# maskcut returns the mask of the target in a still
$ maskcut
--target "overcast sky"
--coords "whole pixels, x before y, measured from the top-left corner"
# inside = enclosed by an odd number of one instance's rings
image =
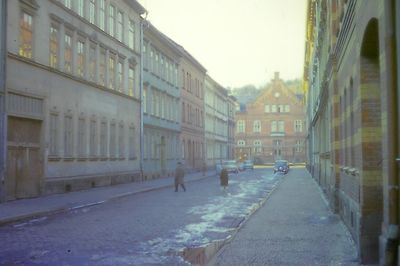
[[[306,0],[138,0],[149,12],[147,18],[162,32],[184,47],[205,67],[212,78],[225,87],[239,87],[249,84],[260,86],[272,79],[275,71],[279,71],[282,78],[286,80],[302,77],[304,55],[306,4]]]

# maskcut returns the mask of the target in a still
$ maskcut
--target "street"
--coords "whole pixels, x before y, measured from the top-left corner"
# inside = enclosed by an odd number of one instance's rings
[[[0,228],[0,265],[138,265],[188,265],[182,254],[191,254],[185,248],[201,247],[213,242],[230,238],[236,228],[253,212],[261,205],[283,177],[272,173],[272,169],[262,168],[230,175],[228,194],[221,191],[218,177],[214,176],[186,184],[187,191],[174,192],[173,188],[165,188],[133,195],[102,204],[38,218],[31,221],[8,225]],[[292,169],[289,175],[295,174],[297,169]]]

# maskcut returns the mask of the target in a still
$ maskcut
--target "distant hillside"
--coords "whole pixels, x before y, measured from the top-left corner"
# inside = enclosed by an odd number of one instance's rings
[[[269,83],[268,83],[261,87],[262,88],[257,88],[257,87],[251,84],[239,88],[235,88],[231,89],[231,92],[236,98],[241,105],[245,105],[250,102],[253,102],[262,92],[264,90],[268,87]],[[302,84],[302,80],[300,79],[293,79],[295,80],[291,80],[285,81],[286,87],[299,97],[299,99],[303,97]]]

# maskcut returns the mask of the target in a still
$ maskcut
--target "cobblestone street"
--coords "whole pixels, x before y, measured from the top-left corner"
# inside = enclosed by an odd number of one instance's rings
[[[72,210],[66,213],[46,216],[26,222],[8,225],[0,228],[0,265],[7,265],[121,265],[182,265],[187,264],[180,255],[185,247],[196,247],[205,245],[213,241],[228,238],[239,224],[265,200],[281,177],[273,175],[272,169],[258,169],[230,176],[229,193],[225,194],[220,190],[218,177],[214,176],[186,184],[187,191],[175,193],[172,188],[165,188],[118,199],[99,205]]]

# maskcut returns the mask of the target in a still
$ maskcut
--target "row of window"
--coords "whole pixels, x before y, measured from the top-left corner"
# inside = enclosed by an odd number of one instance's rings
[[[178,116],[179,118],[179,100],[176,98],[158,90],[152,87],[151,91],[148,87],[145,87],[143,91],[143,110],[145,114],[149,114],[155,116],[159,118],[164,119],[178,123],[179,121]]]
[[[171,136],[161,137],[160,134],[155,133],[145,132],[144,137],[144,147],[143,151],[144,159],[154,160],[167,159],[172,159],[176,160],[180,159],[179,156],[179,136]]]
[[[212,90],[206,89],[205,96],[205,100],[207,105],[212,107],[214,109],[220,113],[224,115],[228,115],[228,107],[227,100],[224,98],[217,95],[219,94],[214,94]]]
[[[199,98],[200,99],[204,99],[204,91],[203,84],[200,80],[196,78],[192,78],[192,76],[190,72],[185,71],[185,69],[182,69],[182,89],[187,91],[188,92],[193,94]]]
[[[228,132],[228,125],[226,121],[223,121],[207,114],[206,116],[205,127],[206,131],[212,132],[217,134],[221,136],[227,136]]]
[[[183,139],[181,148],[182,150],[182,158],[190,164],[191,160],[203,158],[204,150],[204,144],[201,142]]]
[[[268,113],[289,113],[290,111],[290,105],[265,105],[265,112]]]
[[[75,117],[71,113],[66,113],[62,115],[59,113],[51,112],[49,122],[49,158],[57,158],[72,159],[74,158],[83,159],[87,158],[94,159],[98,158],[103,159],[124,159],[128,158],[132,160],[137,158],[135,142],[137,133],[133,125],[126,127],[123,121],[117,122],[113,119],[109,121],[105,118],[100,120],[95,117],[87,118],[83,116]]]
[[[138,92],[135,86],[135,71],[133,63],[127,64],[124,57],[112,52],[98,44],[88,40],[88,38],[81,36],[71,29],[65,28],[65,33],[61,37],[60,30],[61,25],[57,22],[53,21],[50,26],[49,43],[49,63],[50,67],[58,69],[67,73],[72,74],[98,84],[126,94],[132,96],[138,97]],[[33,39],[32,16],[23,11],[21,13],[19,55],[28,58],[32,58],[32,45]]]
[[[64,4],[64,6],[76,12],[80,17],[85,19],[102,30],[126,45],[131,49],[135,50],[135,23],[133,19],[124,14],[123,10],[105,0],[60,0],[60,2]],[[127,32],[124,31],[127,27]]]
[[[204,127],[204,116],[203,111],[198,108],[197,106],[193,106],[188,103],[182,102],[182,122],[185,123],[192,125],[192,124],[197,127],[202,128]]]
[[[143,45],[143,59],[144,69],[149,71],[158,77],[171,84],[176,87],[178,87],[178,64],[158,50],[158,49],[146,42]]]
[[[252,145],[254,148],[256,153],[257,152],[261,152],[262,150],[263,145],[261,141],[259,140],[254,140]],[[301,152],[303,147],[303,140],[296,140],[296,144],[295,142],[293,149],[294,148],[296,152]],[[273,140],[272,143],[272,147],[282,147],[282,140]],[[237,146],[240,147],[245,147],[246,145],[246,141],[244,140],[238,140],[237,142]]]
[[[271,132],[285,132],[285,121],[271,121]],[[294,132],[302,132],[303,130],[303,124],[302,120],[295,120],[294,123]],[[237,132],[240,133],[244,133],[245,131],[245,121],[243,120],[238,120],[237,123]],[[260,120],[257,120],[253,121],[253,132],[257,132],[260,133],[261,131],[261,122]]]

